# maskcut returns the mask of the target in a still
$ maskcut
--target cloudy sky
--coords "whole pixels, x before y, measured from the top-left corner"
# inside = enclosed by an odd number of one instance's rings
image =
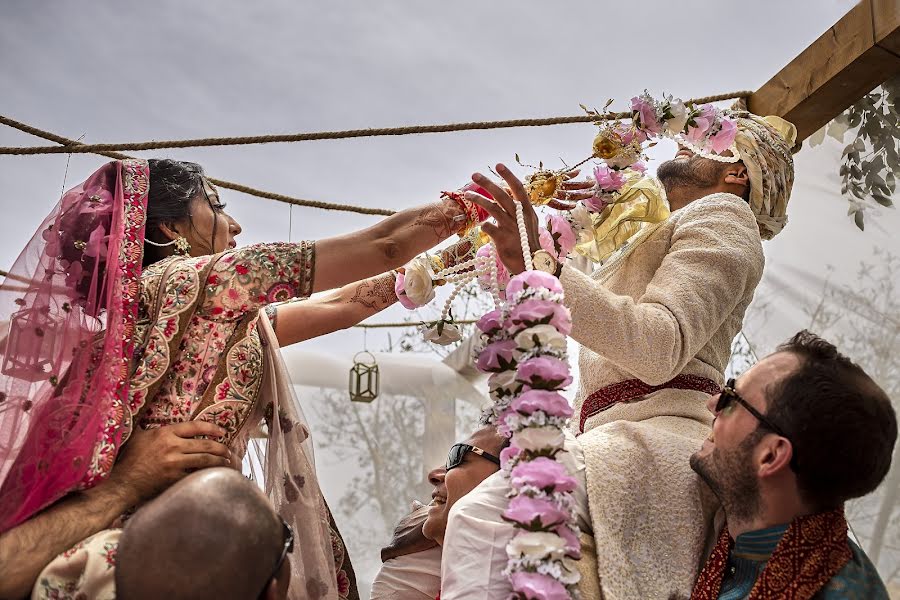
[[[430,3],[408,1],[252,2],[30,2],[13,0],[0,3],[0,114],[88,143],[294,132],[578,114],[578,103],[599,106],[612,97],[618,109],[643,88],[687,98],[742,89],[756,89],[845,13],[854,2],[846,0],[674,2],[562,2],[513,1]],[[593,131],[587,124],[555,127],[143,153],[199,161],[213,176],[299,197],[396,209],[435,199],[437,192],[465,181],[470,173],[519,154],[525,162],[578,160],[587,154]],[[37,157],[0,156],[0,186],[4,216],[0,221],[0,269],[10,264],[63,189],[81,181],[102,163],[102,157],[52,155]],[[277,240],[291,238],[321,238],[369,225],[373,217],[298,208],[225,191],[223,197],[244,228],[242,243]],[[327,349],[361,344],[361,333],[353,330],[313,343]],[[35,138],[0,127],[0,145],[47,144]],[[378,334],[370,337],[370,346],[379,347]],[[381,317],[396,321],[400,311]]]

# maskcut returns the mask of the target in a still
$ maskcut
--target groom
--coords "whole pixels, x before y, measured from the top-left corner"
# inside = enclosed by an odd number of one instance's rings
[[[700,563],[713,542],[713,517],[718,503],[688,466],[688,458],[708,435],[712,418],[704,403],[719,390],[733,340],[762,275],[764,260],[761,241],[778,233],[786,222],[785,210],[793,181],[794,126],[778,118],[737,112],[739,162],[723,163],[700,156],[684,148],[657,170],[672,213],[664,222],[646,226],[623,250],[590,276],[542,256],[535,263],[560,277],[573,321],[572,337],[580,344],[580,384],[575,403],[577,440],[570,436],[563,461],[580,482],[576,514],[583,533],[582,594],[608,600],[689,597]],[[487,480],[452,508],[444,545],[441,600],[507,598],[511,588],[502,572],[507,560],[505,548],[514,530],[499,516],[506,505],[507,481],[498,473]],[[514,203],[523,203],[531,250],[538,254],[537,220],[522,183],[503,165],[496,167],[512,194],[482,175],[473,175],[473,181],[493,195],[494,201],[470,192],[467,196],[490,212],[497,225],[484,225],[511,274],[524,269]]]

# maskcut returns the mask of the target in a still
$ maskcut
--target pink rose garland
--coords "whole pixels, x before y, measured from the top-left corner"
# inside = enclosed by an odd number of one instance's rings
[[[507,549],[509,560],[506,570],[516,598],[567,599],[575,596],[578,574],[568,562],[580,555],[577,527],[574,522],[572,493],[577,484],[557,458],[562,453],[563,431],[572,415],[572,407],[560,391],[572,382],[564,344],[555,341],[571,332],[571,315],[562,302],[563,287],[555,276],[539,271],[528,271],[511,278],[506,289],[508,305],[485,314],[476,324],[482,335],[483,347],[475,362],[480,370],[491,373],[489,388],[494,401],[493,418],[500,432],[511,437],[511,445],[500,453],[501,467],[510,479],[510,501],[502,517],[513,524],[516,532]],[[546,234],[554,244],[574,242],[574,234],[559,223],[551,222]]]

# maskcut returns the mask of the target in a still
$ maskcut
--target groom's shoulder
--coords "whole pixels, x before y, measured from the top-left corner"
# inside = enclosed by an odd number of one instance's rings
[[[672,213],[672,224],[676,229],[684,227],[742,228],[751,231],[758,231],[755,217],[747,201],[737,195],[725,192],[718,192],[698,199],[691,202],[684,207]]]

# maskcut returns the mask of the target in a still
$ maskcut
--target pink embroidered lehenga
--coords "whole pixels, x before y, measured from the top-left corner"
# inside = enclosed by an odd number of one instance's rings
[[[3,362],[0,395],[0,532],[15,526],[72,491],[93,486],[107,478],[134,426],[149,428],[200,418],[226,429],[224,442],[240,457],[250,448],[258,451],[267,495],[297,533],[299,551],[292,555],[291,598],[357,598],[354,573],[319,488],[307,439],[309,434],[279,354],[273,329],[261,308],[270,303],[310,295],[312,288],[315,246],[308,242],[260,244],[205,257],[170,257],[141,270],[149,171],[145,161],[130,160],[107,164],[83,184],[67,192],[17,261],[0,289],[0,318],[8,319],[7,336],[0,339]],[[101,532],[55,560],[39,578],[34,592],[70,595],[91,570],[108,571],[115,551],[116,532]]]

